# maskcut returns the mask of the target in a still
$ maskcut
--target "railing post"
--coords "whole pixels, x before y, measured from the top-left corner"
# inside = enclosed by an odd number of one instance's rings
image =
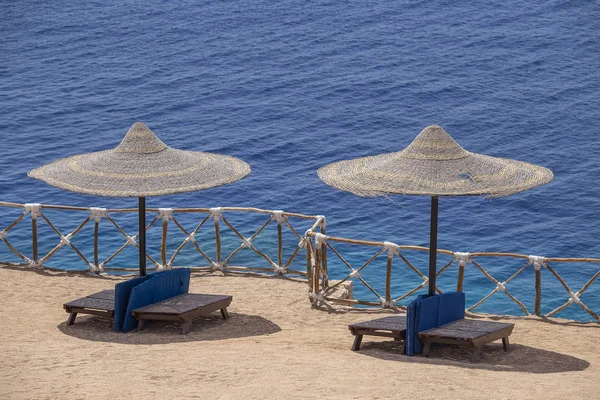
[[[310,244],[312,240],[311,237],[306,234],[303,240],[306,254],[306,262],[307,276],[309,288],[313,288],[313,284],[311,262],[312,255],[311,244]]]
[[[326,246],[327,236],[323,234],[317,233],[315,239],[315,261],[314,284],[314,292],[316,296],[319,292],[319,281],[321,273],[321,269],[323,260],[323,250]],[[323,283],[322,286],[324,291],[328,287]],[[322,282],[326,282],[325,274]]]
[[[32,259],[35,264],[37,264],[39,260],[38,249],[38,232],[37,215],[33,213],[32,214]]]
[[[326,241],[323,241],[320,250],[320,254],[321,266],[323,270],[323,280],[322,284],[324,289],[325,289],[329,286],[328,279],[327,251]],[[326,237],[326,221],[325,216],[320,215],[317,217],[322,219],[320,228],[321,234]]]
[[[464,275],[465,267],[470,258],[470,254],[468,253],[455,252],[454,255],[458,261],[458,274],[456,290],[458,292],[463,292]]]
[[[283,211],[279,210],[275,210],[277,211],[273,211],[273,218],[277,222],[278,245],[278,265],[281,269],[283,262],[283,238],[282,223],[284,219]]]
[[[535,299],[534,312],[536,316],[540,316],[541,314],[541,270],[536,268],[535,273]]]
[[[391,300],[391,280],[392,270],[393,254],[393,250],[389,249],[388,250],[387,260],[386,271],[386,287],[385,300],[387,304],[389,304]]]
[[[169,220],[172,214],[172,208],[159,208],[158,214],[162,219],[162,226],[161,249],[161,264],[163,268],[167,268],[167,261],[166,252],[167,242],[168,226]]]
[[[99,219],[96,219],[94,223],[94,264],[96,271],[94,272],[98,275],[100,273],[99,264]]]
[[[221,260],[221,245],[220,230],[219,221],[222,214],[222,210],[219,206],[218,208],[210,208],[210,215],[214,218],[215,238],[216,250],[215,252],[216,264],[220,266]]]
[[[90,214],[89,218],[94,220],[94,229],[93,258],[94,256],[93,269],[94,273],[98,275],[103,271],[103,266],[99,264],[99,224],[103,216],[106,216],[106,208],[90,207]]]
[[[534,313],[537,317],[541,315],[541,295],[542,297],[541,288],[541,268],[545,261],[545,257],[537,256],[531,256],[528,257],[531,264],[532,262],[534,267],[535,273],[535,290],[534,309]]]
[[[28,203],[24,205],[26,212],[31,212],[32,224],[32,261],[34,265],[37,265],[39,261],[38,246],[38,225],[37,221],[38,217],[41,213],[41,207],[39,203]]]

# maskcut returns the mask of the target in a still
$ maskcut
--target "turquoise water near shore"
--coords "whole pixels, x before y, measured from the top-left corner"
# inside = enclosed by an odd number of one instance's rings
[[[113,4],[96,1],[79,4],[63,1],[0,2],[0,135],[3,155],[0,159],[0,200],[5,201],[134,208],[136,200],[100,198],[61,191],[26,176],[27,171],[56,158],[115,147],[134,121],[142,121],[173,147],[224,153],[245,159],[254,170],[247,179],[232,185],[201,192],[149,199],[148,207],[189,207],[246,206],[327,215],[330,235],[417,245],[428,245],[429,198],[396,196],[391,199],[365,199],[331,189],[319,180],[315,170],[328,162],[403,149],[425,126],[435,123],[444,127],[467,150],[536,163],[553,169],[556,178],[551,184],[506,198],[445,198],[440,201],[440,247],[460,251],[500,251],[560,257],[600,257],[598,210],[600,206],[599,163],[600,55],[600,7],[595,3],[551,1],[529,4],[513,1],[477,3],[408,1],[330,2],[294,2],[285,0],[226,3],[219,1],[159,3],[124,1]],[[580,288],[598,269],[584,264],[556,267],[574,289]],[[543,282],[545,312],[567,300],[566,293],[546,271]],[[493,288],[471,267],[466,282],[470,299],[480,298]],[[531,268],[508,288],[529,302],[534,291]],[[499,278],[508,278],[522,264],[495,259],[483,265]],[[498,293],[480,310],[520,314],[519,308]],[[596,282],[581,298],[595,310],[600,309],[600,282]],[[9,236],[17,248],[30,247],[27,223]],[[590,317],[575,305],[559,315],[586,320]],[[59,267],[70,268],[77,259],[61,248]],[[397,291],[414,283],[400,271],[393,281]],[[358,265],[371,254],[346,249],[350,261]],[[73,228],[82,220],[81,216],[63,217],[57,224]],[[259,227],[253,217],[237,221],[247,233]],[[136,265],[135,251],[126,251],[118,263]],[[385,268],[378,264],[364,274],[377,281]],[[16,215],[3,209],[0,224],[5,228]],[[345,266],[331,263],[332,277],[341,277]],[[135,232],[135,218],[123,216],[123,223]],[[5,246],[0,246],[0,259],[14,260]],[[424,271],[426,259],[411,255],[411,259]],[[80,244],[88,254],[92,244],[83,235]],[[121,245],[120,238],[106,238],[107,247]],[[357,297],[368,297],[368,291],[357,284]],[[193,251],[182,255],[193,261]]]

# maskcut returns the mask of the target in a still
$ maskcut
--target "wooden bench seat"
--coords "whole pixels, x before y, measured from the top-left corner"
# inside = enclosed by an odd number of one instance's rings
[[[382,337],[389,337],[397,341],[401,342],[401,352],[404,354],[405,341],[406,337],[406,317],[402,315],[395,316],[390,316],[364,322],[353,324],[348,326],[352,334],[356,336],[352,348],[353,352],[360,350],[363,335],[377,336]]]
[[[226,295],[197,294],[193,293],[186,293],[152,304],[133,310],[132,314],[138,321],[138,331],[144,328],[145,321],[150,320],[163,320],[178,321],[183,323],[182,334],[187,334],[191,328],[192,320],[197,317],[209,314],[220,309],[223,319],[228,318],[227,308],[232,301],[232,296]]]
[[[479,360],[481,347],[486,344],[502,339],[504,351],[509,351],[509,335],[513,332],[514,324],[489,321],[483,321],[460,319],[438,327],[419,332],[419,338],[424,344],[423,355],[428,356],[430,349],[432,343],[440,343],[466,345],[473,348],[471,359],[473,362]]]
[[[76,317],[78,313],[95,315],[112,318],[114,317],[114,305],[115,289],[109,289],[81,298],[74,300],[63,305],[64,309],[69,313],[67,320],[67,325],[73,325]]]

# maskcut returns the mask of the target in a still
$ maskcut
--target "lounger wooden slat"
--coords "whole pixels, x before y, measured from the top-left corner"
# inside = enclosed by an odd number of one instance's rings
[[[390,337],[397,341],[401,341],[401,352],[404,353],[404,345],[406,337],[406,316],[389,316],[373,320],[352,324],[348,326],[351,332],[355,337],[352,349],[354,352],[360,350],[363,335],[385,337]]]
[[[166,320],[179,321],[183,323],[182,334],[188,333],[191,328],[191,323],[193,319],[220,310],[223,318],[228,318],[227,308],[230,304],[233,296],[221,295],[187,293],[170,298],[157,303],[146,306],[133,310],[133,315],[138,321],[138,331],[144,328],[145,321],[150,320]]]
[[[479,358],[481,347],[486,344],[502,339],[503,343],[503,347],[505,351],[509,351],[509,342],[508,338],[513,330],[514,324],[494,322],[492,321],[478,321],[461,319],[439,327],[420,332],[419,337],[424,344],[423,355],[428,356],[432,342],[433,343],[458,344],[473,347],[471,360],[476,362]]]
[[[86,297],[80,298],[64,304],[63,307],[69,314],[67,321],[67,325],[71,325],[73,324],[78,313],[94,315],[112,318],[114,317],[114,298],[115,292],[113,288],[96,293],[90,295]]]

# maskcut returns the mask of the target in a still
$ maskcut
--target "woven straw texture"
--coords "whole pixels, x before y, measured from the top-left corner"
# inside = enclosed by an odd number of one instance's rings
[[[487,195],[491,197],[506,196],[548,183],[553,179],[553,173],[549,169],[520,161],[493,157],[472,153],[465,150],[442,128],[433,124],[424,129],[407,148],[399,152],[336,162],[318,169],[318,175],[325,183],[338,189],[350,192],[363,197],[371,197],[392,194],[439,196]]]
[[[234,157],[202,152],[177,150],[166,146],[144,123],[136,122],[129,130],[123,140],[115,149],[73,156],[57,160],[29,172],[29,176],[39,179],[59,188],[80,193],[113,197],[143,197],[164,195],[206,189],[238,181],[252,172],[248,164]]]

